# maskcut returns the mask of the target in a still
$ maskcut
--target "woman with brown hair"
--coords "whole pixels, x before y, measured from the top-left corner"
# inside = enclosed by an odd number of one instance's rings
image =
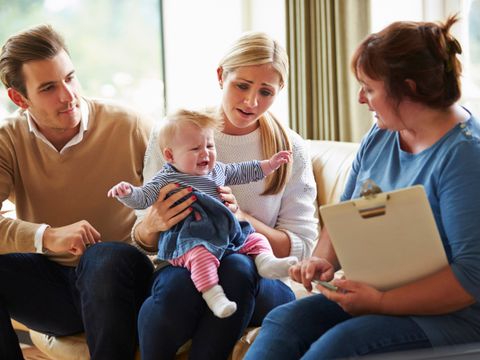
[[[415,22],[397,22],[367,37],[356,50],[352,62],[353,70],[361,85],[358,101],[374,112],[376,123],[364,138],[352,166],[345,190],[340,200],[344,201],[359,197],[362,185],[366,179],[372,179],[384,192],[420,184],[425,187],[449,262],[448,266],[425,278],[387,291],[380,291],[363,283],[345,279],[332,280],[340,265],[330,240],[328,229],[324,228],[312,257],[291,268],[290,275],[310,290],[312,280],[332,281],[337,291],[318,285],[321,293],[276,308],[264,320],[260,333],[247,355],[246,359],[317,359],[346,358],[394,351],[436,347],[480,341],[480,289],[477,282],[480,277],[480,194],[478,187],[480,176],[480,129],[478,121],[468,110],[459,105],[461,67],[457,56],[461,51],[460,43],[449,33],[451,27],[458,19],[451,16],[445,23]]]

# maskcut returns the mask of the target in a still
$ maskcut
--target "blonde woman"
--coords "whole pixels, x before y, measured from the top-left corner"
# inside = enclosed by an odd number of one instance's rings
[[[293,161],[262,181],[228,188],[224,187],[219,188],[219,195],[238,219],[250,222],[256,231],[266,236],[276,257],[296,256],[299,260],[310,256],[317,233],[318,221],[315,214],[316,190],[310,160],[304,143],[298,134],[284,127],[268,110],[285,84],[288,76],[288,58],[284,49],[275,41],[263,33],[252,32],[245,34],[236,41],[220,62],[217,72],[219,85],[224,91],[219,109],[223,118],[223,129],[215,133],[218,160],[227,163],[267,158],[282,150],[293,151]],[[259,325],[266,314],[275,307],[293,300],[295,295],[283,281],[260,278],[251,259],[243,254],[232,254],[222,258],[218,271],[220,281],[228,298],[237,303],[237,311],[230,317],[223,319],[216,318],[208,309],[199,293],[192,284],[189,272],[182,268],[167,266],[159,270],[154,277],[150,296],[143,305],[139,317],[139,337],[142,359],[172,358],[179,347],[192,338],[191,359],[226,359],[238,339],[248,325]],[[165,199],[175,185],[168,185],[161,190],[157,201],[137,223],[132,232],[134,239],[144,250],[156,251],[159,232],[165,231],[185,218],[191,212],[192,197],[171,208],[172,204],[188,194],[187,189]],[[164,164],[157,144],[157,132],[154,131],[147,151],[145,179],[150,179]]]

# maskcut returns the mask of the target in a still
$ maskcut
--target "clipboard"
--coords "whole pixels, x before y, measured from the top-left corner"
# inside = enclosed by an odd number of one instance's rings
[[[346,278],[366,283],[380,290],[386,290],[400,286],[435,273],[449,264],[425,190],[422,185],[419,185],[384,193],[370,180],[366,180],[361,198],[320,207],[320,212],[331,239],[332,244]]]

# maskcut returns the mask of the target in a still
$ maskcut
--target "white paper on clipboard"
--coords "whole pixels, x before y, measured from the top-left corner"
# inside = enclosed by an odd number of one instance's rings
[[[386,290],[400,286],[434,273],[446,266],[448,262],[436,224],[423,186],[416,185],[411,187],[384,193],[369,193],[361,198],[321,207],[320,212],[341,266],[347,279],[364,282],[380,290]]]

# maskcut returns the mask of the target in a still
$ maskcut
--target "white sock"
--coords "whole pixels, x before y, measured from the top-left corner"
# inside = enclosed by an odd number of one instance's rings
[[[232,315],[236,311],[237,307],[236,303],[229,300],[226,296],[223,289],[220,285],[216,285],[211,288],[203,293],[202,296],[206,302],[208,306],[217,317],[222,318],[228,317]]]
[[[298,263],[297,257],[293,256],[282,258],[276,258],[273,254],[269,253],[261,253],[256,256],[255,261],[258,273],[264,278],[275,279],[283,278],[288,276],[289,267]]]

